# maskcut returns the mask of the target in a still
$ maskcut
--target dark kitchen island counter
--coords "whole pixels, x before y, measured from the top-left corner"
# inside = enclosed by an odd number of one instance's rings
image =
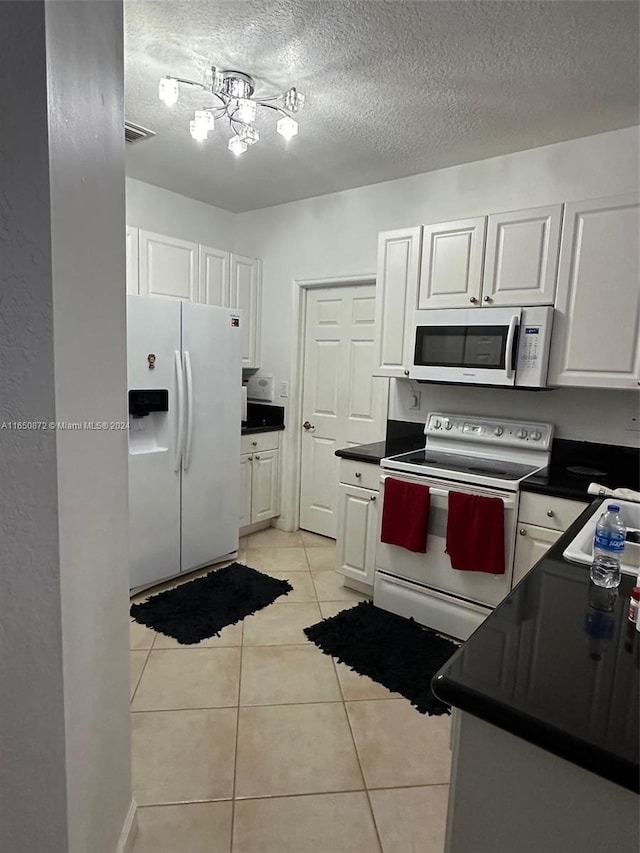
[[[587,519],[599,509],[603,499],[593,501],[558,541],[442,668],[433,681],[434,692],[444,701],[632,791],[639,792],[639,664],[640,634],[627,619],[629,596],[636,579],[624,573],[617,594],[594,586],[590,581],[588,567],[567,562],[561,555]]]
[[[454,707],[453,755],[446,848],[451,853],[547,853],[581,853],[585,850],[637,853],[640,842],[638,821],[639,759],[640,632],[627,619],[629,597],[636,578],[624,574],[617,593],[593,586],[587,566],[568,563],[561,554],[589,517],[600,510],[602,499],[596,499],[432,679],[435,695]]]

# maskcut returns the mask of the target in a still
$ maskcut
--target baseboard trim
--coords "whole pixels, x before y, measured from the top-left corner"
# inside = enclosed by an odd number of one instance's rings
[[[132,853],[138,829],[137,820],[137,805],[134,799],[132,799],[123,827],[118,844],[116,849],[116,853]]]

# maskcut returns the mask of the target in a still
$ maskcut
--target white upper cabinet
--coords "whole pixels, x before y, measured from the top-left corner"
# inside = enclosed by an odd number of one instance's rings
[[[488,220],[482,294],[483,303],[495,306],[553,304],[555,294],[562,215],[562,204],[545,207],[489,215]]]
[[[139,234],[138,229],[131,226],[126,226],[126,290],[128,294],[139,294]]]
[[[140,294],[169,297],[198,302],[198,244],[163,235],[141,230],[139,240],[140,264]]]
[[[223,307],[229,307],[230,301],[229,253],[200,244],[199,249],[199,301],[206,304]]]
[[[417,306],[417,299],[422,231],[421,226],[408,229],[379,233],[378,245],[376,291],[375,342],[377,366],[374,372],[376,376],[399,377],[406,376],[413,359],[412,347],[413,314]]]
[[[435,308],[468,307],[480,304],[482,283],[483,260],[486,226],[486,216],[470,219],[424,226],[423,231],[423,246],[418,301],[418,308]]]
[[[232,253],[230,257],[230,307],[242,310],[243,343],[242,348],[242,368],[255,368],[260,367],[260,326],[261,304],[261,264],[259,260],[244,257]]]
[[[640,231],[639,201],[636,194],[566,204],[560,258],[548,384],[610,388],[637,388],[640,381],[640,276],[638,246],[638,235]]]

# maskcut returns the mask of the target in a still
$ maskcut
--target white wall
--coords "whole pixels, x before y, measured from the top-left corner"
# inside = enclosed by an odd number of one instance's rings
[[[626,430],[627,423],[631,416],[640,414],[638,393],[634,391],[606,391],[598,389],[559,388],[540,391],[510,390],[423,384],[406,380],[391,380],[389,406],[389,418],[424,423],[429,412],[436,411],[510,418],[520,418],[554,423],[556,437],[637,447],[640,442],[640,432]],[[409,411],[411,391],[418,391],[421,398],[421,411]]]
[[[579,199],[600,197],[639,189],[639,128],[630,128],[445,169],[434,172],[238,215],[238,251],[264,259],[263,328],[263,371],[274,373],[277,381],[290,378],[294,329],[294,279],[354,276],[375,271],[377,235],[379,231]],[[594,408],[607,412],[612,424],[621,424],[633,403],[634,393],[579,391],[568,393],[558,391],[539,396],[551,421],[558,423],[565,437],[637,443],[637,435],[617,428],[609,431],[605,423],[591,415]],[[295,486],[291,454],[285,450],[283,510],[290,512]],[[448,389],[444,392],[452,408],[462,411],[472,402],[465,389]],[[487,401],[511,412],[515,397],[482,389]],[[402,398],[393,409],[395,417],[410,419]],[[539,411],[536,397],[532,405]],[[284,447],[291,446],[287,436]]]
[[[60,610],[60,565],[58,547],[57,466],[55,432],[0,430],[0,847],[9,851],[63,851],[67,850],[65,745]],[[50,217],[49,210],[46,68],[44,13],[31,3],[1,3],[0,8],[0,112],[3,117],[0,162],[0,422],[55,419]]]
[[[32,853],[115,853],[131,805],[128,623],[127,431],[59,431],[49,430],[0,431],[0,849]],[[125,259],[124,255],[123,46],[122,3],[0,3],[0,109],[2,113],[0,220],[2,279],[0,301],[0,421],[126,421]]]
[[[123,12],[121,0],[96,3],[58,2],[46,4],[49,101],[49,129],[56,420],[70,422],[124,422],[128,420],[126,390],[126,317],[124,225],[125,197],[122,128],[124,120],[123,41]],[[126,430],[57,431],[58,497],[68,814],[69,853],[114,853],[131,804],[129,695],[128,447]]]
[[[132,178],[126,178],[126,218],[127,224],[157,233],[164,234],[229,251],[234,250],[235,215],[229,212]]]

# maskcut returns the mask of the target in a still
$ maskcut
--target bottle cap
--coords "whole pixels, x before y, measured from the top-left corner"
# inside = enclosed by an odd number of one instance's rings
[[[608,511],[617,512],[621,511],[620,510],[620,506],[615,504],[609,504],[607,507]]]

